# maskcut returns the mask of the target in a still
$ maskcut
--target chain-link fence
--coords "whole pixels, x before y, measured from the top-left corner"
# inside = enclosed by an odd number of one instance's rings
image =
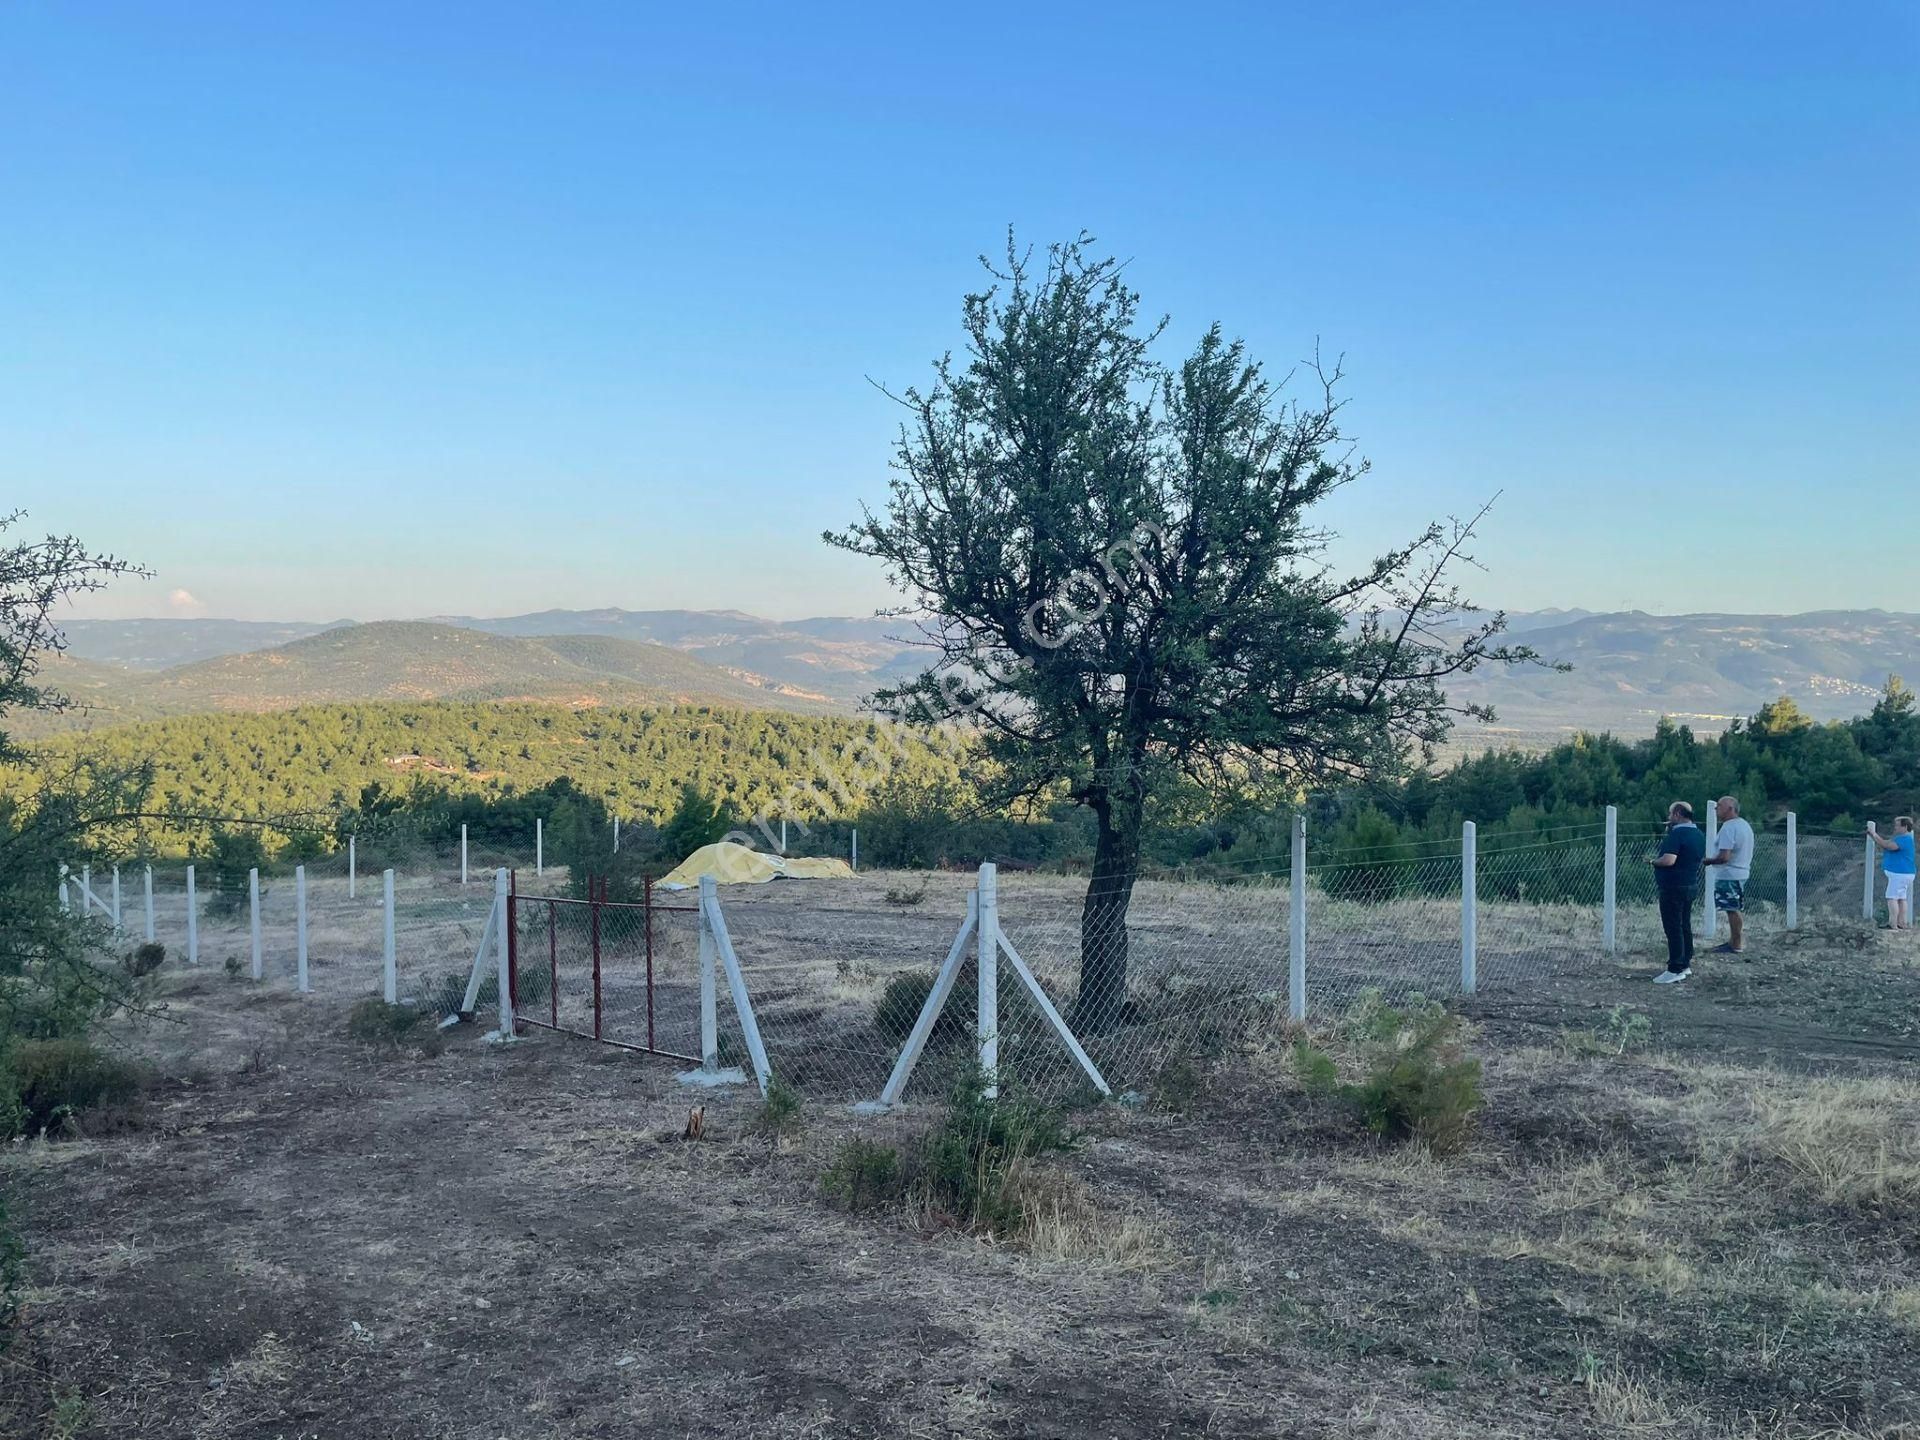
[[[1012,871],[995,876],[993,1029],[1000,1069],[1026,1083],[1145,1090],[1173,1065],[1212,1052],[1249,1028],[1342,1014],[1368,993],[1393,1001],[1525,985],[1606,965],[1609,891],[1615,956],[1656,958],[1661,942],[1652,858],[1659,835],[1654,826],[1619,828],[1610,877],[1607,827],[1479,834],[1420,845],[1317,851],[1302,831],[1293,858],[1202,878],[1169,874],[1110,884],[1072,875]],[[497,946],[510,951],[514,1007],[522,1022],[698,1064],[710,1052],[723,1069],[748,1065],[747,1044],[734,996],[696,891],[656,892],[619,904],[591,885],[575,896],[563,871],[515,873],[511,904],[496,899],[496,874],[439,862],[408,871],[367,872],[338,853],[258,876],[257,908],[249,875],[196,871],[190,925],[185,866],[121,867],[118,927],[129,950],[150,932],[178,958],[221,969],[262,985],[349,1000],[381,993],[433,1015],[498,1008]],[[879,1096],[908,1048],[916,1051],[912,1093],[929,1093],[979,1061],[981,905],[971,873],[881,873],[844,879],[727,886],[715,892],[719,913],[775,1077],[818,1099],[863,1100]],[[1822,913],[1854,923],[1883,910],[1879,854],[1862,835],[1798,835],[1773,825],[1760,832],[1744,900],[1750,942]],[[112,907],[114,868],[98,864],[68,877],[69,904],[99,913]],[[938,1018],[916,1047],[913,1032],[944,970],[951,989]],[[1694,912],[1699,935],[1710,933],[1711,886],[1704,884]],[[712,1016],[713,1051],[704,1042],[703,1009]]]

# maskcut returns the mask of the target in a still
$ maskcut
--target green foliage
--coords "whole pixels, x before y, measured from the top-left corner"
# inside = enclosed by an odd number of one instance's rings
[[[155,941],[142,942],[124,957],[122,963],[127,972],[135,978],[143,978],[155,972],[164,964],[166,953],[164,945]]]
[[[1032,1190],[1027,1182],[1030,1163],[1040,1156],[1073,1150],[1079,1142],[1062,1111],[1004,1087],[998,1100],[984,1099],[980,1073],[972,1070],[953,1088],[943,1122],[915,1146],[911,1169],[920,1200],[930,1209],[980,1232],[1006,1237],[1024,1232]]]
[[[804,1103],[799,1093],[776,1076],[771,1079],[759,1108],[750,1123],[750,1128],[758,1133],[778,1138],[795,1133],[803,1126]]]
[[[939,1124],[901,1149],[856,1138],[842,1144],[821,1179],[827,1199],[844,1209],[860,1211],[900,1208],[921,1212],[934,1219],[1005,1239],[1027,1233],[1043,1188],[1033,1184],[1033,1162],[1040,1157],[1070,1151],[1080,1143],[1060,1110],[1004,1088],[997,1101],[982,1098],[982,1077],[976,1068],[957,1081]]]
[[[899,972],[890,978],[874,1004],[873,1023],[876,1033],[889,1044],[900,1045],[908,1037],[936,982],[937,974],[929,969]],[[964,1013],[965,1007],[960,984],[956,981],[955,990],[936,1021],[930,1043],[950,1042],[971,1033],[974,1027],[974,1019]]]
[[[0,1188],[0,1357],[9,1347],[19,1313],[19,1299],[24,1273],[25,1246],[12,1222],[4,1188]]]
[[[1341,1065],[1332,1054],[1303,1040],[1296,1042],[1294,1059],[1297,1076],[1308,1093],[1334,1096],[1351,1108],[1371,1132],[1392,1139],[1421,1141],[1440,1154],[1457,1149],[1468,1133],[1473,1115],[1482,1103],[1479,1059],[1466,1054],[1459,1018],[1416,996],[1404,1010],[1387,1006],[1370,996],[1350,1016],[1340,1038],[1350,1047],[1352,1080],[1343,1077]]]
[[[249,905],[251,872],[258,870],[266,873],[269,864],[263,830],[252,826],[216,827],[207,838],[203,860],[196,867],[196,882],[203,867],[209,891],[207,902],[208,913],[225,916],[239,913]],[[268,888],[262,879],[262,894]]]
[[[904,1195],[902,1158],[898,1148],[855,1137],[847,1140],[839,1147],[822,1176],[822,1191],[828,1200],[842,1209],[863,1212],[892,1208],[900,1204]]]
[[[350,1038],[371,1046],[396,1046],[419,1040],[423,1035],[434,1035],[431,1017],[413,1007],[386,1003],[381,997],[367,997],[355,1003],[350,1009],[345,1028]]]
[[[937,979],[937,971],[916,969],[897,973],[890,978],[874,1005],[873,1023],[876,1033],[893,1046],[907,1039]],[[978,1027],[978,971],[970,959],[959,968],[953,988],[934,1025],[928,1044],[936,1047],[976,1035]],[[1047,1023],[1029,993],[1008,966],[1000,969],[996,1010],[1002,1039],[1037,1029]]]
[[[1008,801],[1065,794],[1091,811],[1098,829],[1076,1005],[1079,1023],[1101,1029],[1121,1016],[1127,977],[1126,917],[1151,795],[1186,778],[1231,784],[1255,761],[1297,776],[1376,773],[1447,734],[1454,716],[1437,682],[1480,665],[1529,657],[1492,643],[1505,619],[1479,620],[1444,579],[1471,531],[1428,526],[1354,579],[1332,569],[1320,503],[1364,474],[1339,426],[1338,374],[1320,373],[1313,394],[1296,404],[1217,325],[1202,334],[1184,362],[1170,368],[1154,354],[1161,327],[1146,322],[1116,260],[1094,257],[1080,240],[1053,246],[1034,262],[1009,240],[1005,269],[963,303],[966,359],[937,361],[931,388],[904,394],[913,417],[901,435],[889,498],[828,542],[884,562],[939,624],[927,627],[931,663],[920,676],[876,695],[878,705],[926,720],[946,720],[958,705],[990,717],[981,741],[996,798]]]
[[[674,864],[702,847],[717,842],[728,833],[730,826],[718,803],[695,783],[690,781],[681,787],[678,802],[672,816],[659,831],[659,851]]]
[[[74,1120],[94,1109],[126,1103],[140,1091],[144,1073],[135,1065],[102,1051],[79,1036],[55,1039],[16,1041],[7,1052],[4,1066],[5,1092],[13,1097],[11,1134],[36,1134]]]
[[[720,813],[747,824],[762,810],[813,825],[850,807],[826,776],[843,780],[857,810],[868,787],[892,779],[959,782],[962,745],[950,737],[872,719],[690,706],[586,709],[528,704],[370,703],[312,706],[264,714],[191,715],[49,739],[34,750],[56,769],[82,753],[123,771],[152,760],[151,811],[172,817],[148,825],[145,840],[159,856],[206,855],[213,841],[208,815],[274,823],[262,839],[276,862],[294,833],[321,834],[336,848],[355,834],[362,866],[371,869],[454,854],[462,822],[476,854],[530,855],[535,816],[544,819],[549,864],[571,865],[610,844],[611,815],[623,817],[623,854],[631,832],[646,852],[644,825],[667,824],[691,786]],[[0,768],[0,795],[29,796],[42,781],[30,770]],[[862,853],[887,864],[862,831]]]

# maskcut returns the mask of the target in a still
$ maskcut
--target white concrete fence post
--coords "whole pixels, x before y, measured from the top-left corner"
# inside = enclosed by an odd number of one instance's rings
[[[1715,941],[1718,935],[1718,913],[1714,903],[1714,873],[1710,866],[1704,873],[1701,889],[1703,913],[1699,932],[1710,942]],[[1705,856],[1712,857],[1718,851],[1718,827],[1716,802],[1709,798],[1703,823],[1705,836]]]
[[[1474,995],[1477,989],[1477,825],[1471,820],[1462,823],[1461,954],[1461,988],[1464,995]]]
[[[1605,828],[1603,874],[1603,911],[1602,922],[1604,951],[1610,955],[1617,952],[1618,829],[1618,808],[1610,804],[1605,810]]]
[[[116,931],[122,930],[122,916],[120,870],[116,864],[112,869],[111,890],[111,922]]]
[[[58,889],[60,910],[64,913],[71,913],[71,898],[67,876],[69,872],[68,867],[62,863],[59,867],[59,882]]]
[[[854,827],[851,833],[850,868],[857,872],[859,863],[858,848],[858,829]]]
[[[717,1073],[719,1069],[717,1022],[716,944],[706,917],[705,904],[708,897],[716,893],[717,882],[711,874],[704,874],[699,878],[702,912],[698,938],[698,954],[700,986],[701,1069],[709,1075]]]
[[[544,872],[544,842],[543,817],[536,817],[536,876],[542,876]]]
[[[1798,854],[1797,813],[1789,811],[1786,816],[1786,878],[1785,922],[1787,930],[1795,930],[1798,926]]]
[[[509,871],[503,867],[495,869],[494,888],[496,978],[499,1000],[500,1040],[513,1040],[518,1032],[511,991],[509,918]]]
[[[153,942],[156,936],[152,865],[148,864],[144,866],[143,880],[144,890],[144,941]]]
[[[350,900],[356,898],[357,890],[357,860],[356,837],[350,834],[348,845],[348,896]]]
[[[83,916],[90,916],[92,909],[91,868],[90,863],[83,865],[81,875],[81,906]]]
[[[780,853],[784,856],[788,851],[787,819],[783,816],[780,823],[780,839],[779,843]]]
[[[977,932],[977,1035],[979,1066],[983,1079],[982,1096],[987,1099],[997,1099],[998,1093],[997,960],[1000,947],[996,865],[989,861],[981,865],[978,875],[979,910]]]
[[[297,865],[295,872],[296,896],[297,986],[299,993],[310,993],[311,988],[309,977],[307,890],[304,865]]]
[[[259,872],[256,867],[249,870],[249,893],[251,949],[251,978],[257,982],[263,977],[263,962],[260,905]]]
[[[1871,835],[1865,841],[1862,902],[1862,918],[1871,924],[1875,919],[1875,905],[1873,884],[1877,847]]]
[[[463,886],[469,883],[468,839],[468,826],[462,822],[460,829],[460,840],[461,882]]]
[[[1291,879],[1289,915],[1289,1017],[1296,1022],[1304,1022],[1307,1014],[1306,965],[1307,918],[1306,911],[1306,823],[1304,815],[1295,814],[1291,827]]]
[[[612,847],[613,853],[618,854],[620,847],[620,818],[616,815],[612,822],[613,831],[612,838]]]
[[[199,959],[196,878],[195,866],[189,863],[185,872],[186,912],[187,959],[190,964],[197,964]]]
[[[383,873],[383,994],[387,1004],[398,1004],[396,935],[394,893],[394,870],[386,869]]]

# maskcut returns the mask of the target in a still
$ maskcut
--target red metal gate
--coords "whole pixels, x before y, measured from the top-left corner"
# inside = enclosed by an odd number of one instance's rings
[[[657,903],[649,876],[640,903],[609,901],[605,877],[589,877],[587,899],[518,895],[517,876],[511,876],[507,901],[509,986],[517,1023],[588,1038],[617,1047],[699,1065],[698,1050],[697,973],[689,958],[697,947],[698,906]]]

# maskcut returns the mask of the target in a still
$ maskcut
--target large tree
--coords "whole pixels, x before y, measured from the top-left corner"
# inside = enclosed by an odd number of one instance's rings
[[[923,621],[930,662],[915,680],[875,695],[879,707],[921,717],[963,714],[981,730],[998,793],[1009,801],[1065,792],[1097,818],[1097,851],[1082,914],[1078,1023],[1099,1030],[1125,1015],[1128,912],[1150,796],[1179,779],[1234,789],[1277,780],[1289,790],[1386,771],[1442,739],[1467,706],[1450,705],[1441,684],[1480,665],[1532,659],[1531,652],[1499,643],[1504,617],[1473,611],[1450,583],[1472,525],[1430,524],[1353,574],[1335,573],[1315,507],[1366,472],[1340,431],[1339,368],[1310,364],[1311,396],[1297,403],[1216,326],[1173,368],[1153,355],[1166,322],[1146,325],[1116,261],[1093,257],[1084,237],[1035,257],[1012,246],[986,289],[964,298],[965,359],[942,358],[930,388],[908,390],[888,502],[828,542],[882,560]]]

